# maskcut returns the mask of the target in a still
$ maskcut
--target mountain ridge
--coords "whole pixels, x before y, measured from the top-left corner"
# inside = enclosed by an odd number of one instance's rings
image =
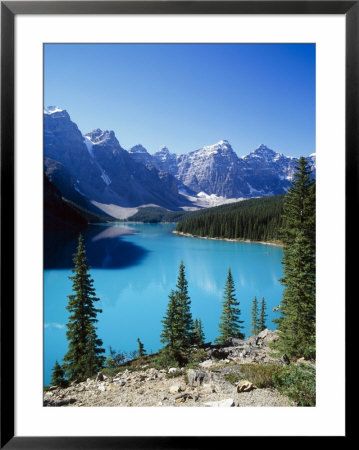
[[[44,108],[44,158],[45,172],[50,173],[55,166],[58,170],[57,176],[53,176],[53,181],[60,191],[65,189],[69,196],[69,200],[76,202],[79,194],[83,197],[86,208],[94,208],[115,217],[123,214],[122,209],[148,205],[155,205],[172,210],[187,209],[211,206],[231,200],[276,195],[285,193],[292,179],[297,158],[286,156],[262,144],[247,155],[240,157],[234,150],[228,140],[223,139],[212,145],[207,145],[185,154],[179,155],[170,152],[167,146],[162,146],[158,151],[151,155],[142,144],[138,144],[127,150],[122,147],[113,130],[96,129],[83,135],[71,118],[67,111],[55,106]],[[307,158],[311,165],[315,177],[316,155],[311,153]],[[57,167],[54,162],[62,165]]]

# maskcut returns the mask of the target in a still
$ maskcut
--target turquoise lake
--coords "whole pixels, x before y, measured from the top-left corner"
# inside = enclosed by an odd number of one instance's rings
[[[231,268],[236,290],[236,298],[240,302],[241,318],[244,322],[244,332],[248,337],[250,328],[250,312],[254,295],[260,301],[263,296],[267,304],[267,328],[275,329],[272,319],[279,316],[271,310],[280,303],[283,288],[279,281],[282,276],[282,249],[275,246],[251,243],[232,242],[184,237],[172,234],[175,224],[157,224],[119,223],[115,224],[91,225],[83,234],[96,293],[100,300],[96,306],[104,311],[98,315],[98,335],[102,339],[107,355],[109,346],[118,351],[130,352],[137,349],[137,337],[143,342],[147,353],[155,352],[161,347],[160,336],[162,329],[161,321],[166,311],[170,290],[175,289],[180,261],[184,262],[190,297],[192,315],[202,320],[206,341],[214,341],[218,334],[218,325],[221,312],[222,297],[228,269]],[[60,363],[67,350],[66,332],[68,295],[72,293],[72,281],[68,278],[72,273],[72,255],[76,249],[78,238],[53,235],[49,245],[45,244],[44,294],[44,385],[49,384],[52,369],[57,358]]]

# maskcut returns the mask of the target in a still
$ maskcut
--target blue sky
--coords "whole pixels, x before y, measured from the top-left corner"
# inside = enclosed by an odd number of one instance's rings
[[[150,153],[154,153],[160,146],[165,145],[174,153],[186,153],[226,138],[239,156],[249,153],[262,143],[275,150],[290,156],[302,156],[315,152],[315,44],[45,44],[44,49],[44,106],[55,105],[67,110],[73,120],[84,134],[96,128],[114,130],[121,145],[126,149],[141,143]]]

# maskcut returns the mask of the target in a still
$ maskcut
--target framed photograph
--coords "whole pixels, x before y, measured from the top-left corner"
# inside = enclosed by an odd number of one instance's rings
[[[227,1],[1,2],[1,448],[59,448],[196,447],[224,437],[327,436],[346,437],[345,292],[351,288],[345,270],[350,257],[345,237],[355,225],[346,215],[357,195],[359,79],[358,49],[359,2],[333,1]],[[333,354],[335,358],[335,388],[333,382]]]

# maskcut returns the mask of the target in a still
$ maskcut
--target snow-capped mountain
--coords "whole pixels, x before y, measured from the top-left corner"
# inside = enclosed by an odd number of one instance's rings
[[[166,146],[162,146],[157,152],[152,155],[153,162],[155,166],[159,169],[167,172],[173,175],[177,175],[178,168],[177,161],[178,155],[171,153]]]
[[[192,196],[201,194],[213,195],[226,198],[245,198],[259,196],[275,195],[285,193],[291,183],[297,159],[277,152],[262,144],[252,152],[240,158],[227,140],[222,140],[215,144],[207,146],[187,154],[179,155],[170,153],[167,147],[161,147],[152,157],[152,164],[161,169],[171,174],[177,179],[180,192],[187,188]],[[315,175],[315,153],[307,157]],[[149,156],[147,152],[147,164],[151,164]]]
[[[202,148],[181,156],[177,160],[177,164],[178,168],[176,178],[182,183],[196,193],[203,192],[209,195],[213,194],[229,198],[243,197],[249,194],[241,169],[241,164],[237,155],[233,150],[228,141],[224,140],[210,146],[206,146]]]
[[[288,157],[269,148],[262,144],[259,147],[249,154],[241,158],[244,163],[245,178],[250,190],[251,194],[260,195],[273,195],[285,193],[289,186],[292,178],[297,160],[296,158]]]
[[[140,143],[128,150],[123,149],[113,131],[97,129],[83,135],[66,111],[56,107],[49,107],[44,110],[44,158],[45,171],[50,180],[62,193],[68,199],[95,212],[103,212],[116,217],[120,217],[119,208],[130,208],[142,205],[158,205],[169,209],[188,208],[202,206],[209,206],[235,199],[282,194],[286,192],[292,179],[297,159],[277,152],[262,144],[246,156],[239,157],[227,140],[222,140],[213,145],[208,145],[186,154],[179,155],[171,153],[165,145],[152,155]],[[307,157],[315,177],[316,155],[311,154]]]
[[[44,141],[45,171],[56,187],[76,195],[77,202],[79,194],[85,203],[112,215],[118,216],[118,207],[132,207],[148,204],[153,204],[169,208],[176,209],[180,206],[190,204],[187,199],[178,193],[177,185],[173,177],[167,173],[163,173],[153,166],[147,167],[143,164],[135,161],[128,152],[121,147],[113,131],[102,130],[98,129],[84,135],[80,131],[67,112],[55,107],[49,107],[44,112]],[[66,178],[61,176],[66,173]]]
[[[141,163],[146,165],[153,166],[153,162],[152,157],[144,147],[140,144],[139,144],[128,150],[134,160]]]

